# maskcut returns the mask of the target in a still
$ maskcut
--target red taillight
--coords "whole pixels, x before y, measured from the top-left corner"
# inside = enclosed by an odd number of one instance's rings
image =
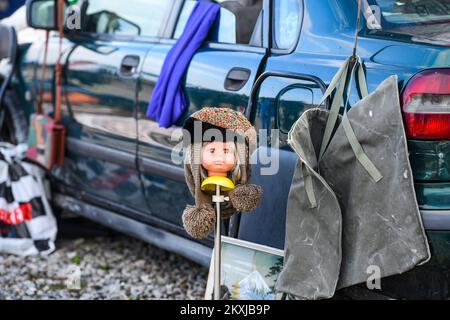
[[[412,78],[407,85],[403,93],[403,113],[407,137],[416,139],[435,140],[450,139],[450,69],[436,69],[432,70],[427,70],[419,73]]]

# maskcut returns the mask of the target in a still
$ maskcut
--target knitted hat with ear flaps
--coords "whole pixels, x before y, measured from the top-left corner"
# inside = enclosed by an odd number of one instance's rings
[[[204,108],[191,116],[185,123],[184,128],[190,135],[189,140],[185,136],[185,141],[189,142],[188,151],[185,155],[185,178],[190,191],[195,199],[195,206],[187,206],[183,214],[183,224],[188,234],[195,238],[205,238],[213,231],[216,220],[216,215],[211,196],[201,190],[202,177],[201,172],[201,153],[204,140],[208,135],[204,135],[208,129],[214,129],[220,132],[224,140],[232,139],[236,143],[238,162],[241,174],[237,181],[233,181],[236,185],[235,189],[229,192],[230,202],[226,202],[221,205],[221,212],[222,218],[228,218],[238,212],[247,212],[256,209],[261,199],[262,190],[259,186],[248,184],[250,173],[249,155],[256,145],[256,131],[243,114],[228,108]]]

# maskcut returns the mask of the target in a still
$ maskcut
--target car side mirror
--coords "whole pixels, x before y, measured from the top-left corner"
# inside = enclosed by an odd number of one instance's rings
[[[58,1],[54,0],[27,0],[26,5],[26,14],[28,27],[29,26],[36,29],[47,30],[57,30],[58,27],[57,22],[57,11]]]

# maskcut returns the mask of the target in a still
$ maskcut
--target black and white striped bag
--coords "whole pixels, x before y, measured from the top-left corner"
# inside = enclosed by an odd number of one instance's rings
[[[14,254],[22,256],[40,254],[48,254],[54,251],[55,247],[54,243],[57,232],[57,223],[47,199],[43,181],[44,171],[37,166],[23,161],[27,150],[27,144],[13,145],[6,143],[0,143],[0,252]]]

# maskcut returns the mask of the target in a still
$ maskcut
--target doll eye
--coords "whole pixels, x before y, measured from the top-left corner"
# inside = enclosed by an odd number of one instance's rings
[[[214,154],[215,152],[215,148],[210,148],[210,150],[209,150],[211,154]]]
[[[230,153],[230,149],[226,148],[224,150],[225,155],[226,154]]]

